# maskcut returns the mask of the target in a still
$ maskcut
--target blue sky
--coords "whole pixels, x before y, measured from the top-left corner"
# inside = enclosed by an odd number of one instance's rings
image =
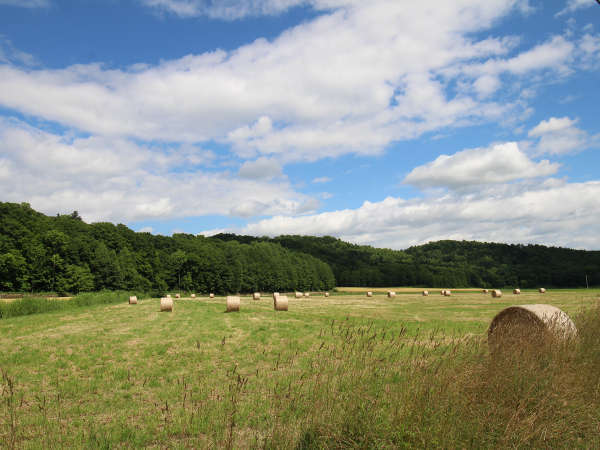
[[[47,214],[79,212],[86,221],[122,222],[134,229],[166,234],[180,232],[209,234],[221,231],[260,235],[299,234],[332,235],[357,243],[399,248],[441,239],[534,243],[600,250],[600,127],[599,123],[600,7],[595,0],[459,0],[450,2],[323,0],[0,0],[0,188],[2,201],[26,202]]]

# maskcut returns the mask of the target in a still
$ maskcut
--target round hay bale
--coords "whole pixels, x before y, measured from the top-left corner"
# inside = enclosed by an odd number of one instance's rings
[[[214,293],[210,293],[209,296],[209,298],[214,298],[215,296],[215,294]]]
[[[260,300],[260,298],[261,294],[259,292],[255,292],[254,294],[253,292],[253,299],[256,300]]]
[[[544,288],[539,288],[539,293],[546,293],[546,289]]]
[[[425,296],[429,296],[429,292],[427,290],[423,290],[425,291],[422,291],[422,295]]]
[[[191,298],[195,298],[196,296],[193,292],[191,295]]]
[[[179,299],[181,297],[179,293],[177,293],[174,295],[176,296],[174,297]]]
[[[278,293],[280,292],[274,292],[273,295],[273,300],[275,300],[277,296],[281,295]]]
[[[499,290],[492,290],[491,293],[492,297],[497,298],[503,297],[502,296],[502,292]]]
[[[562,339],[575,336],[577,332],[575,325],[567,314],[558,308],[548,304],[533,304],[531,305],[519,305],[506,308],[498,313],[493,319],[488,330],[488,344],[491,350],[494,351],[519,347],[520,348],[531,345],[540,347],[557,338]]]
[[[484,289],[483,288],[482,293],[487,294],[489,292],[488,289]]]
[[[166,298],[171,298],[171,296],[172,295],[168,294],[167,293]]]
[[[295,292],[295,298],[300,298],[304,295],[300,292]]]
[[[162,297],[160,303],[160,311],[163,312],[172,312],[173,308],[173,299],[170,297]]]
[[[309,292],[305,292],[304,295],[304,297],[309,297],[310,295],[310,293]]]
[[[444,290],[444,296],[451,296],[451,291],[449,290]]]
[[[445,290],[444,289],[440,291],[440,293],[443,297],[445,294]]]
[[[277,311],[287,311],[288,309],[288,297],[286,296],[280,295],[275,298],[274,299],[274,309]]]
[[[395,295],[397,294],[393,291],[388,291],[387,293],[387,297],[390,298],[397,296]]]
[[[137,304],[138,302],[137,296],[130,296],[129,299],[129,304]]]
[[[520,295],[521,292],[520,289],[517,288],[513,290],[513,294],[516,295]]]
[[[239,296],[227,296],[226,299],[226,312],[230,312],[239,311],[240,309],[240,305],[241,301]]]
[[[329,297],[330,293],[329,295],[329,292],[325,292],[324,295],[325,297]]]
[[[366,294],[367,297],[372,297],[373,295],[374,294],[370,291],[369,290]]]

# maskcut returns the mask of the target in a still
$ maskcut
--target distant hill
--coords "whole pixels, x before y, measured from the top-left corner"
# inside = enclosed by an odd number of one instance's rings
[[[0,291],[49,291],[65,293],[105,289],[123,289],[161,292],[178,289],[197,292],[231,293],[260,291],[327,290],[337,285],[359,286],[504,287],[582,287],[586,285],[586,274],[590,286],[600,286],[600,252],[575,250],[534,245],[519,245],[458,241],[438,241],[400,251],[351,244],[332,237],[284,236],[273,238],[221,234],[208,238],[186,234],[175,234],[171,237],[135,232],[124,225],[103,222],[90,224],[83,222],[77,213],[51,217],[35,211],[26,203],[0,203]]]

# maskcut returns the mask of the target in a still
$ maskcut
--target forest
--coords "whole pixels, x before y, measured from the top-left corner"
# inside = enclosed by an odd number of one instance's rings
[[[402,250],[382,249],[348,243],[334,237],[282,236],[273,238],[221,234],[209,238],[190,234],[176,234],[165,236],[133,231],[124,225],[103,222],[86,224],[76,212],[64,215],[47,216],[34,210],[26,203],[0,203],[0,292],[55,292],[61,294],[100,290],[126,289],[160,293],[175,289],[204,293],[213,292],[218,294],[259,291],[328,290],[336,286],[419,286],[455,288],[462,287],[586,287],[600,285],[600,252],[530,245],[514,245],[465,241],[439,241]]]

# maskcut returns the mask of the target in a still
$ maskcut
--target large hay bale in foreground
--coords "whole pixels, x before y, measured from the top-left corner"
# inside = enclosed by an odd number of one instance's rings
[[[387,297],[390,298],[392,298],[396,296],[396,293],[393,291],[388,291],[387,293]]]
[[[295,292],[295,298],[300,298],[304,295],[300,292]]]
[[[137,304],[138,302],[137,296],[130,296],[129,299],[129,304]]]
[[[502,292],[499,290],[492,290],[491,293],[492,297],[497,298],[503,297],[502,296]]]
[[[425,291],[422,291],[422,295],[425,296],[429,296],[429,292],[427,290],[423,290]]]
[[[255,292],[254,294],[253,292],[253,299],[256,300],[260,300],[261,294],[259,292]]]
[[[240,309],[240,305],[241,301],[239,296],[227,296],[226,299],[226,311],[228,312],[232,312],[239,311]]]
[[[209,298],[214,298],[215,296],[215,294],[214,293],[210,293],[209,296]]]
[[[517,288],[513,290],[513,294],[516,295],[520,295],[521,292],[520,289]]]
[[[274,309],[277,311],[287,311],[288,309],[288,297],[286,296],[280,295],[275,298],[274,299]]]
[[[546,289],[544,288],[539,288],[539,293],[546,293]]]
[[[575,325],[567,314],[555,306],[544,304],[533,304],[531,305],[519,305],[506,308],[497,314],[492,321],[488,330],[488,343],[492,351],[521,348],[532,345],[541,347],[556,339],[563,339],[575,336],[577,332]]]
[[[374,294],[370,291],[369,290],[366,294],[367,297],[372,297],[373,295]]]
[[[173,309],[173,299],[170,297],[162,297],[160,303],[160,311],[163,312],[171,312]]]

